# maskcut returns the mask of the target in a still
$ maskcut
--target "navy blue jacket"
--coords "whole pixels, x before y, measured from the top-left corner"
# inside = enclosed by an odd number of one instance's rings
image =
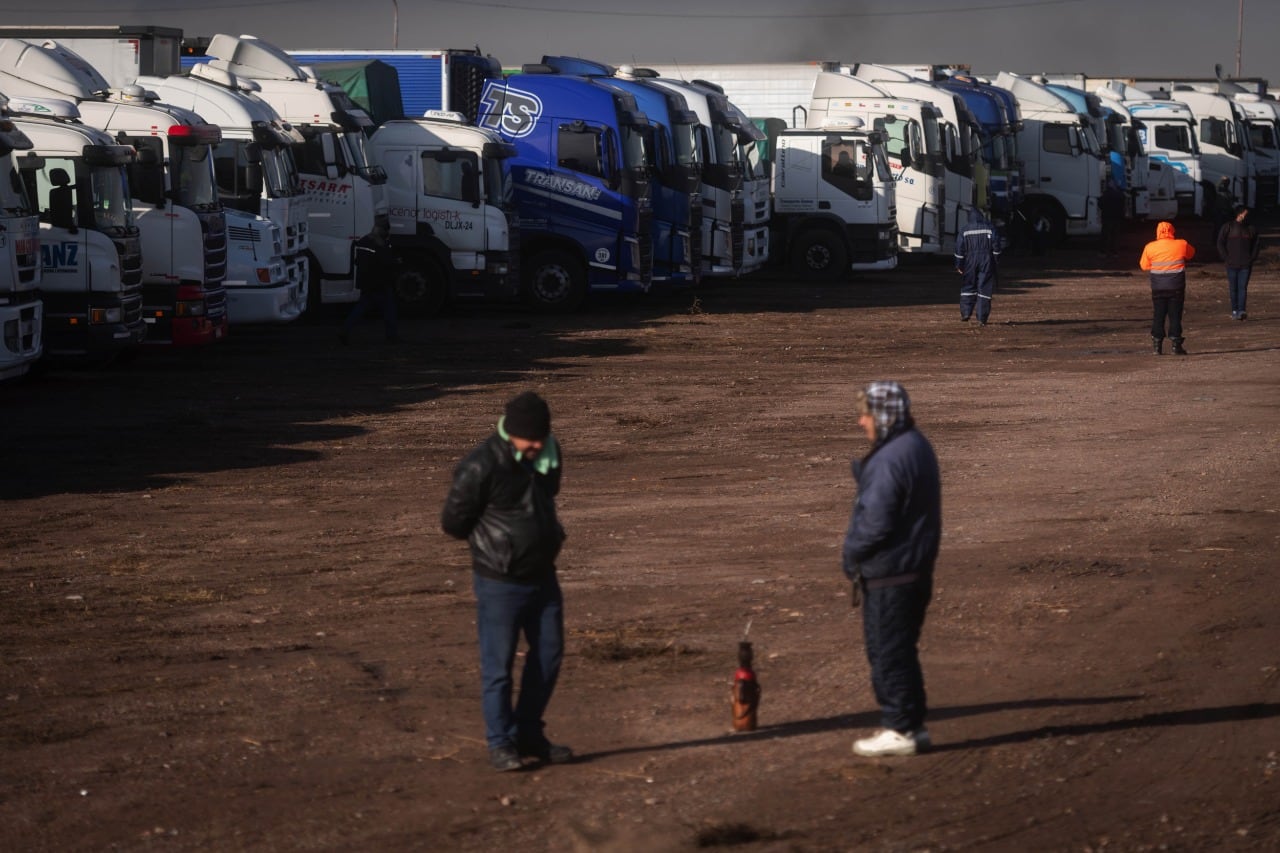
[[[850,579],[860,576],[868,582],[879,581],[884,585],[909,582],[919,575],[932,573],[939,548],[941,533],[941,491],[939,466],[931,444],[913,425],[889,434],[863,459],[854,461],[852,466],[858,492],[843,546],[843,571]]]
[[[963,231],[958,237],[954,254],[956,268],[964,274],[963,283],[966,289],[971,289],[988,282],[995,286],[998,270],[998,260],[1002,247],[1002,241],[998,232],[993,224],[979,213],[974,213]]]

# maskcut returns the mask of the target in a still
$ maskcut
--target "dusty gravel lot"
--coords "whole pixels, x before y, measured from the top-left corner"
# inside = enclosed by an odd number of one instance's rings
[[[1280,595],[1280,231],[1274,228],[1250,289],[1249,321],[1230,321],[1225,281],[1203,228],[1185,227],[1206,261],[1190,271],[1186,358],[1150,354],[1148,286],[1136,267],[1145,225],[1112,261],[1083,246],[1008,262],[988,328],[958,322],[958,278],[946,263],[920,264],[838,285],[799,284],[779,275],[649,299],[614,300],[565,319],[483,309],[401,324],[406,343],[386,348],[371,321],[350,348],[336,345],[337,315],[286,328],[237,330],[217,352],[159,355],[104,370],[63,370],[0,388],[5,484],[0,536],[0,830],[6,850],[612,850],[617,851],[1280,850]],[[567,597],[568,653],[548,732],[580,753],[577,764],[499,776],[485,764],[467,551],[437,528],[453,462],[490,430],[504,400],[527,387],[550,399],[567,459],[561,510],[569,535],[560,569]],[[923,652],[936,751],[910,759],[857,759],[849,744],[877,720],[837,551],[854,494],[848,460],[865,449],[851,414],[853,389],[874,377],[902,380],[943,464],[945,533]],[[738,640],[749,623],[764,691],[759,732],[729,735],[729,692]]]

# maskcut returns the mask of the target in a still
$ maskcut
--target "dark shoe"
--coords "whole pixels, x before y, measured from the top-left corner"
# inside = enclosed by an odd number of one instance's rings
[[[1181,338],[1171,338],[1172,348],[1173,355],[1188,355],[1187,351],[1182,347],[1183,339]]]
[[[520,755],[515,748],[507,746],[489,749],[489,760],[491,767],[500,772],[507,772],[521,769],[523,765]]]
[[[1152,341],[1153,353],[1157,355],[1163,355],[1163,338],[1152,337]]]
[[[1247,312],[1241,311],[1239,314],[1238,318],[1241,322],[1247,319]]]
[[[541,743],[519,745],[519,755],[535,758],[544,763],[551,764],[566,764],[572,761],[574,757],[572,749],[567,746],[554,744],[544,739]]]
[[[959,319],[963,322],[967,322],[971,319],[969,315],[962,315]]]

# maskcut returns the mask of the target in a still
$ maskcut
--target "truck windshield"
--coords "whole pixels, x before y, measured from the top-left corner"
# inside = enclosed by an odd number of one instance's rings
[[[134,227],[134,219],[124,166],[110,166],[88,167],[78,163],[78,168],[88,170],[87,182],[91,195],[89,199],[95,228],[106,233],[118,233]]]
[[[267,185],[269,197],[290,197],[298,194],[300,184],[292,153],[288,148],[264,148],[262,150],[262,173]]]
[[[1251,145],[1255,149],[1276,149],[1280,147],[1277,143],[1276,127],[1271,123],[1257,122],[1250,122],[1248,126]]]
[[[884,146],[879,143],[870,147],[871,159],[874,165],[876,180],[880,182],[893,182],[893,172],[891,171]]]
[[[219,203],[212,152],[209,145],[172,145],[170,159],[171,181],[175,204],[195,210],[215,209]]]
[[[670,130],[675,161],[679,166],[686,167],[699,168],[700,162],[697,141],[697,124],[674,124]]]
[[[736,133],[729,127],[723,124],[717,123],[712,127],[712,134],[715,151],[715,162],[724,165],[739,163],[739,147]]]
[[[27,190],[16,169],[9,168],[7,176],[0,176],[0,208],[7,214],[17,216],[26,216],[35,215],[35,210],[28,197]]]
[[[629,171],[640,171],[647,172],[650,164],[647,158],[646,137],[649,132],[648,126],[641,127],[630,125],[623,125],[620,129],[620,134],[625,168]]]
[[[1156,149],[1199,155],[1198,143],[1190,123],[1175,122],[1175,123],[1154,125],[1154,145]],[[1152,128],[1143,130],[1144,142],[1150,148],[1150,135]]]

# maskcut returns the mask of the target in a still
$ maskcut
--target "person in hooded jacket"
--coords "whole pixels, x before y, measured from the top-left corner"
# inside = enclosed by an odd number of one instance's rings
[[[1185,240],[1176,237],[1173,224],[1162,220],[1156,227],[1156,239],[1145,246],[1140,259],[1140,268],[1149,273],[1153,305],[1153,318],[1151,332],[1153,351],[1157,356],[1163,354],[1163,340],[1167,335],[1171,341],[1173,354],[1186,355],[1182,326],[1182,320],[1186,283],[1186,262],[1195,256],[1195,249]]]
[[[878,380],[858,393],[859,425],[872,445],[865,456],[851,464],[858,492],[843,543],[842,564],[844,575],[854,583],[854,602],[862,601],[864,638],[874,694],[881,710],[881,730],[854,742],[853,751],[862,756],[912,755],[932,745],[924,722],[928,706],[917,644],[932,593],[934,569],[941,539],[941,491],[939,466],[931,444],[915,426],[906,390],[897,382]]]
[[[962,321],[967,321],[975,314],[979,325],[985,326],[990,315],[992,296],[998,280],[998,261],[1002,246],[1002,240],[994,225],[979,211],[974,211],[963,232],[957,240],[954,256],[956,270],[963,276],[960,300],[960,312]]]
[[[1260,242],[1256,228],[1247,222],[1249,211],[1244,205],[1237,205],[1233,220],[1223,225],[1217,235],[1217,248],[1219,255],[1225,263],[1232,319],[1246,320],[1247,288],[1253,266],[1259,254]]]
[[[457,464],[441,516],[442,529],[451,536],[468,541],[471,553],[481,663],[482,709],[491,766],[500,771],[519,770],[527,757],[554,764],[572,761],[572,750],[545,737],[543,717],[557,680],[564,652],[563,600],[554,565],[566,535],[557,517],[555,499],[560,489],[562,470],[560,447],[552,433],[550,407],[538,394],[528,390],[509,400],[494,432]],[[512,706],[512,670],[521,633],[528,643],[517,702]]]

